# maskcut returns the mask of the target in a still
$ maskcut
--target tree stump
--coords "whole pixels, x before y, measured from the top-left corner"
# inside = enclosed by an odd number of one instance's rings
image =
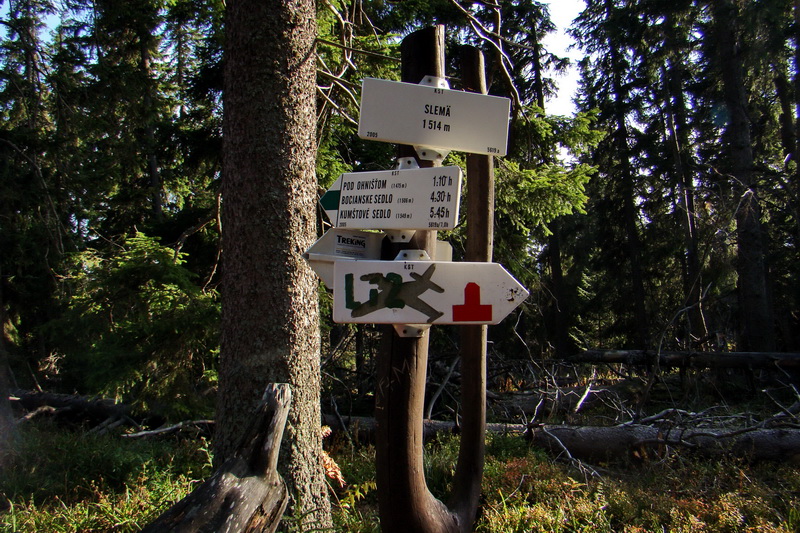
[[[288,384],[270,384],[267,388],[251,425],[233,457],[224,463],[209,479],[142,530],[145,533],[185,532],[204,533],[274,532],[279,524],[289,500],[286,484],[277,472],[278,455],[291,400],[291,391]]]

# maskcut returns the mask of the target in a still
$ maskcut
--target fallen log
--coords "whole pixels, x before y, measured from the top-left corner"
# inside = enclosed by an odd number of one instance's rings
[[[800,353],[762,352],[733,352],[665,351],[659,352],[648,350],[586,350],[564,359],[568,362],[593,363],[620,363],[632,365],[653,365],[657,363],[662,367],[723,368],[776,369],[800,369]]]
[[[102,434],[120,426],[135,427],[138,431],[131,433],[123,433],[121,437],[130,439],[181,435],[210,437],[213,433],[214,421],[206,419],[182,421],[171,425],[161,425],[153,429],[146,430],[141,427],[145,424],[160,424],[164,421],[160,416],[148,413],[140,413],[135,419],[130,405],[115,402],[113,399],[54,393],[16,390],[8,399],[16,411],[24,413],[15,422],[20,425],[42,417],[50,417],[61,423],[66,423],[90,428],[88,432]]]
[[[374,418],[368,417],[339,417],[333,414],[322,414],[323,424],[329,426],[334,433],[347,431],[354,442],[373,443],[375,438],[376,422]],[[458,434],[460,429],[453,421],[442,421],[426,419],[423,423],[423,441],[428,442],[445,433]],[[487,423],[485,428],[489,432],[522,436],[525,431],[525,425],[519,424]]]
[[[527,431],[522,424],[487,423],[487,432],[524,436],[535,446],[543,448],[555,455],[596,463],[608,460],[630,458],[641,460],[661,456],[668,447],[693,450],[702,455],[712,456],[729,455],[753,461],[780,461],[800,464],[800,429],[759,427],[730,430],[701,428],[663,429],[657,427],[631,424],[608,427],[592,426],[534,425]],[[354,440],[362,442],[369,441],[375,429],[375,419],[367,417],[346,417],[341,419],[347,426]],[[453,422],[426,420],[422,423],[424,441],[429,441],[444,433],[458,433],[458,428]],[[334,432],[343,431],[340,419],[332,415],[323,415],[324,423],[330,426]]]
[[[599,403],[608,402],[630,395],[629,387],[621,385],[590,386],[554,388],[522,392],[503,393],[494,395],[492,409],[495,414],[509,416],[524,413],[527,419],[540,421],[550,416],[562,415],[587,410]]]
[[[608,427],[586,426],[542,426],[531,428],[530,437],[533,445],[542,447],[557,455],[568,454],[573,458],[593,462],[631,457],[637,459],[643,459],[661,456],[668,447],[691,449],[702,455],[709,456],[730,455],[753,461],[776,461],[800,464],[800,430],[781,428],[745,428],[737,430],[717,430],[701,428],[665,429],[650,426],[630,425]]]
[[[202,533],[274,532],[278,526],[289,500],[288,489],[276,470],[279,450],[291,400],[291,392],[288,384],[269,384],[262,402],[246,435],[233,457],[227,461],[205,482],[183,499],[175,504],[142,530],[143,533],[193,532]]]
[[[12,407],[28,412],[17,421],[25,422],[43,414],[54,416],[61,420],[81,424],[96,425],[108,420],[124,419],[130,416],[131,410],[128,405],[116,403],[113,399],[81,396],[77,395],[30,391],[14,390],[9,398]]]

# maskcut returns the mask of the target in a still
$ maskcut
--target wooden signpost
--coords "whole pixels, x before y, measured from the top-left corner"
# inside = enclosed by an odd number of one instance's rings
[[[466,91],[451,91],[444,80],[444,27],[438,26],[409,34],[401,43],[402,82],[364,79],[359,134],[364,139],[399,143],[400,162],[414,160],[422,168],[342,175],[321,200],[336,232],[383,229],[394,244],[384,246],[380,257],[345,257],[333,247],[342,233],[326,234],[305,254],[333,293],[335,322],[392,324],[384,332],[382,348],[377,360],[376,417],[376,468],[381,526],[383,533],[415,531],[420,533],[471,532],[479,500],[484,457],[486,356],[486,324],[497,324],[525,300],[529,292],[500,265],[491,262],[493,202],[493,155],[506,155],[510,100],[484,95],[482,54],[469,46],[462,69]],[[428,353],[428,328],[433,324],[462,324],[462,436],[450,507],[437,500],[428,489],[424,478],[422,426]],[[458,221],[461,173],[439,166],[449,150],[467,151],[469,224],[466,262],[436,261],[436,230],[452,230]]]

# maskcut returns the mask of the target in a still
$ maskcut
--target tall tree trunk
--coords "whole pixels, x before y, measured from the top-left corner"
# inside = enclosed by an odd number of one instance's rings
[[[215,460],[219,465],[231,456],[267,382],[289,382],[294,395],[281,454],[281,472],[293,498],[293,513],[308,528],[330,528],[330,508],[321,460],[320,385],[320,342],[317,279],[301,256],[316,236],[315,119],[315,3],[310,0],[231,0],[227,3],[223,137],[224,141],[222,225],[224,246],[221,353]]]
[[[794,70],[794,79],[795,115],[796,119],[795,132],[795,147],[793,157],[796,163],[795,170],[795,193],[794,198],[800,201],[800,39],[795,37]],[[794,24],[796,35],[800,33],[800,0],[794,0]],[[800,243],[800,217],[796,217],[796,225],[797,231],[795,243]]]
[[[795,223],[794,233],[795,239],[795,255],[797,252],[797,244],[800,240],[799,222],[800,212],[800,198],[797,187],[792,175],[793,170],[789,163],[796,164],[795,157],[797,142],[793,88],[786,71],[791,70],[788,64],[781,61],[777,61],[772,65],[775,72],[774,80],[776,95],[781,110],[779,118],[781,144],[783,149],[785,179],[781,180],[782,193],[786,199],[786,210],[792,213]],[[795,288],[794,294],[785,294],[786,299],[778,297],[774,301],[773,313],[775,318],[776,328],[780,335],[782,349],[792,351],[797,350],[800,343],[800,332],[797,323],[798,317],[791,303],[787,304],[782,302],[796,302],[800,301],[800,289]]]
[[[614,120],[616,129],[613,135],[619,164],[618,170],[623,208],[623,227],[625,235],[629,267],[630,283],[629,287],[633,313],[631,317],[633,342],[638,348],[645,349],[649,340],[648,327],[649,323],[646,312],[644,283],[641,262],[641,244],[638,228],[638,215],[635,200],[634,174],[631,164],[628,129],[626,122],[625,106],[629,96],[624,84],[625,70],[623,60],[615,43],[609,42],[610,58],[612,68],[611,79],[614,102]],[[614,8],[610,0],[606,0],[607,19],[612,20]]]
[[[548,237],[547,256],[547,261],[550,268],[550,279],[549,290],[552,302],[549,307],[549,313],[551,317],[552,331],[549,335],[552,342],[556,357],[565,357],[568,348],[569,338],[566,313],[564,309],[565,301],[565,291],[563,281],[563,268],[561,258],[560,231],[561,224],[559,218],[555,218],[549,225],[552,234]],[[532,37],[534,89],[534,94],[537,104],[544,113],[545,105],[544,75],[541,59],[541,44],[538,38],[538,31],[534,27],[530,33]],[[546,154],[543,163],[552,163]]]
[[[691,171],[692,157],[690,147],[690,131],[687,121],[687,107],[684,91],[685,76],[682,51],[686,49],[685,42],[677,42],[676,35],[679,31],[679,24],[673,12],[668,15],[668,29],[666,35],[669,56],[665,73],[667,96],[666,100],[670,142],[680,192],[679,201],[683,211],[685,267],[684,276],[684,304],[688,308],[687,315],[689,322],[688,332],[691,338],[698,339],[706,337],[707,331],[702,304],[702,282],[696,218],[694,177]]]
[[[556,358],[566,357],[571,349],[566,309],[566,292],[564,284],[563,265],[561,258],[561,216],[552,221],[550,225],[551,234],[548,238],[548,246],[547,257],[550,269],[551,280],[550,287],[551,296],[553,301],[550,307],[550,311],[552,322],[552,331],[551,337]]]
[[[793,156],[796,145],[795,120],[792,111],[792,88],[786,72],[788,65],[776,62],[771,65],[775,71],[774,82],[776,94],[781,111],[779,117],[780,134],[784,157],[789,156]]]
[[[795,222],[794,249],[796,256],[800,254],[800,41],[797,37],[800,33],[800,0],[795,0],[793,5],[795,34],[794,67],[794,77],[793,82],[794,86],[795,128],[795,145],[793,155],[795,165],[794,184],[790,193],[794,204]],[[790,319],[790,323],[797,324],[800,320],[800,312],[795,308]],[[800,301],[800,283],[795,283],[794,302]],[[795,329],[795,333],[792,344],[791,349],[797,349],[800,338]]]
[[[545,105],[544,74],[541,62],[541,44],[538,35],[537,29],[535,28],[531,28],[530,35],[533,40],[530,44],[533,49],[533,76],[534,80],[533,87],[537,106],[544,110]]]
[[[154,220],[160,221],[163,214],[162,187],[161,178],[157,155],[156,128],[155,124],[156,112],[154,105],[155,84],[151,64],[151,56],[149,46],[150,35],[140,35],[140,48],[141,52],[140,63],[141,74],[145,83],[143,102],[145,122],[145,145],[151,202],[151,210]]]
[[[6,316],[3,298],[2,283],[2,273],[0,270],[0,327],[3,327],[0,331],[0,470],[1,472],[8,457],[15,433],[15,423],[9,399],[11,387],[10,370],[8,356],[5,346]]]
[[[713,10],[718,61],[723,83],[724,97],[729,117],[724,136],[724,144],[730,172],[734,180],[734,189],[738,194],[739,204],[736,214],[738,250],[737,264],[740,331],[738,343],[739,351],[774,351],[775,342],[772,312],[767,293],[763,235],[761,224],[761,210],[757,193],[749,122],[741,52],[737,39],[739,33],[736,8],[731,0],[719,0],[711,3]]]

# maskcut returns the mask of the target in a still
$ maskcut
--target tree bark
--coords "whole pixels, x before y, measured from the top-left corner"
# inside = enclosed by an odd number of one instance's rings
[[[270,384],[248,430],[237,452],[217,470],[213,476],[143,529],[141,533],[166,533],[170,532],[215,533],[219,532],[234,533],[271,533],[276,530],[289,500],[289,494],[285,484],[276,471],[280,445],[291,403],[291,390],[287,384]]]
[[[315,3],[310,0],[273,1],[232,0],[227,3],[223,139],[223,199],[222,208],[223,274],[220,376],[214,458],[218,465],[230,458],[266,383],[282,381],[291,385],[295,402],[288,419],[281,472],[293,497],[293,514],[303,519],[305,527],[330,527],[330,507],[321,459],[320,388],[320,344],[317,280],[301,255],[316,237],[315,117]]]

